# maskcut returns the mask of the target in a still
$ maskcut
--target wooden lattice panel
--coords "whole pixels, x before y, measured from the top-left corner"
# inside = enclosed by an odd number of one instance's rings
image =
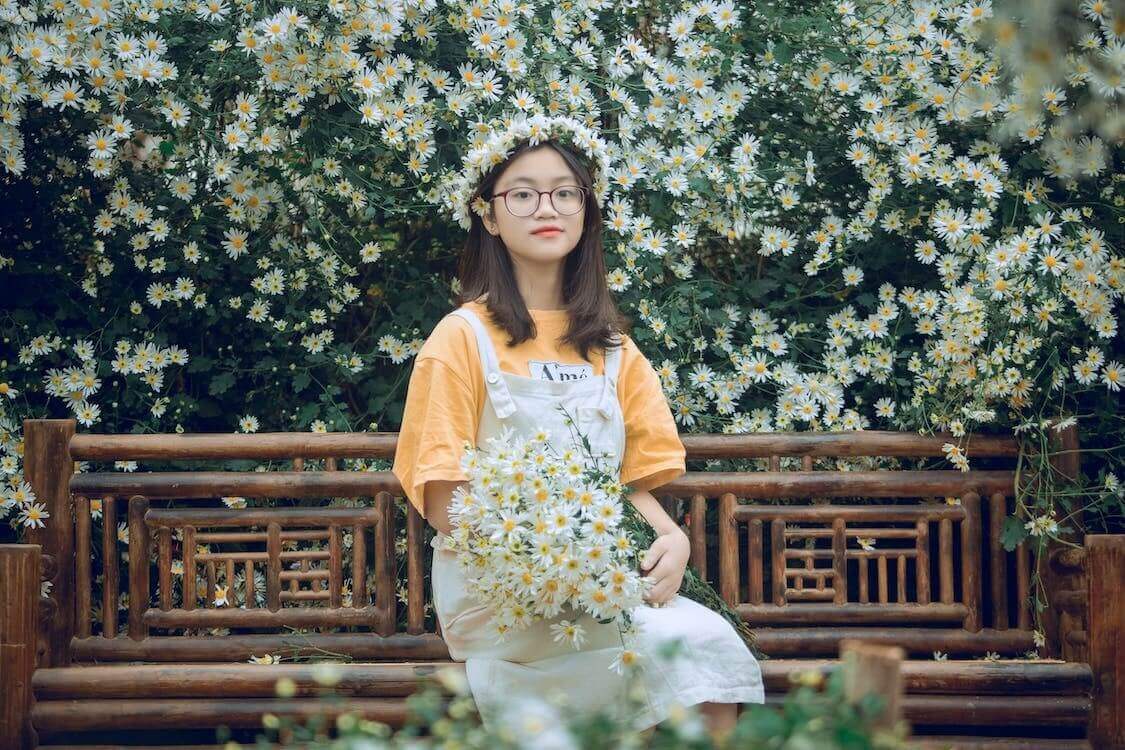
[[[379,532],[387,526],[382,510],[374,508],[265,509],[188,509],[147,510],[144,521],[155,533],[159,552],[160,606],[144,613],[146,625],[169,628],[209,626],[368,626],[393,633],[393,580],[387,580],[387,570],[377,584],[377,593],[389,594],[390,610],[383,601],[373,605],[367,592],[368,564],[367,537],[370,532],[378,546],[394,539]],[[174,528],[182,529],[184,586],[178,609],[171,600],[171,536]],[[217,606],[216,593],[220,576],[225,581],[227,602],[235,595],[236,567],[242,567],[243,607]],[[353,583],[350,602],[344,602],[343,588],[347,566]],[[264,608],[257,596],[256,572],[264,572]],[[202,570],[207,585],[204,592],[197,591],[193,571]],[[348,532],[352,538],[350,559],[345,561],[343,537]],[[201,544],[208,552],[196,552]]]
[[[994,491],[985,504],[976,492],[960,492],[955,503],[936,501],[889,505],[860,504],[772,505],[741,504],[730,492],[718,497],[719,551],[718,588],[724,599],[754,626],[850,625],[951,626],[975,633],[983,628],[1029,630],[1031,626],[1030,591],[1031,556],[1025,543],[1010,553],[1000,543],[1002,521],[1009,510],[1010,497]],[[707,502],[697,497],[692,504],[693,563],[707,559],[702,534]]]
[[[129,597],[128,634],[134,641],[148,637],[149,629],[363,627],[387,636],[395,631],[394,531],[392,499],[381,492],[372,508],[149,508],[148,499],[135,495],[128,502]],[[104,568],[102,628],[105,637],[115,637],[119,572],[118,547],[115,525],[117,498],[102,498],[103,525],[102,554]],[[79,556],[79,637],[89,636],[89,569]],[[89,504],[85,498],[77,498],[79,550],[88,552]],[[152,602],[152,558],[155,545],[156,602]]]
[[[748,548],[746,601],[742,601],[739,582],[724,587],[740,613],[750,621],[763,624],[801,622],[866,624],[885,621],[962,625],[967,629],[979,629],[980,581],[974,571],[979,565],[979,498],[966,496],[960,505],[887,505],[737,506],[731,510],[731,522],[744,526]],[[954,568],[961,573],[959,596],[955,596]],[[955,561],[954,533],[960,537],[959,561]],[[937,536],[936,550],[931,548],[933,535]],[[931,565],[931,554],[937,554],[936,565]]]

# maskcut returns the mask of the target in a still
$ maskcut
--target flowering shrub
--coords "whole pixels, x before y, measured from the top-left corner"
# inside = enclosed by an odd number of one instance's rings
[[[210,0],[0,2],[0,156],[8,194],[0,262],[14,295],[0,318],[10,354],[0,375],[3,506],[13,525],[50,523],[22,478],[20,417],[69,414],[96,431],[368,429],[397,425],[409,362],[457,285],[449,276],[461,232],[434,214],[462,157],[514,113],[567,114],[602,133],[612,165],[604,210],[610,286],[638,324],[632,335],[657,365],[674,413],[685,431],[851,430],[872,427],[953,433],[1012,428],[1037,446],[1073,418],[1093,451],[1081,496],[1046,480],[1021,501],[1010,543],[1029,533],[1057,533],[1073,514],[1103,526],[1120,518],[1122,335],[1118,325],[1125,267],[1119,251],[1125,194],[1120,158],[1125,26],[1100,0],[992,6],[987,0],[745,4],[712,0],[639,3],[336,0],[280,4]],[[950,442],[949,463],[967,470],[973,457]]]

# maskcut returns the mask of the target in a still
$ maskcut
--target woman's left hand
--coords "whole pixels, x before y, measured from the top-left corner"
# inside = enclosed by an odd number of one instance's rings
[[[644,598],[651,604],[662,605],[674,598],[682,583],[690,556],[690,542],[683,530],[678,529],[659,536],[647,551],[641,561],[641,573],[653,581],[653,586]]]

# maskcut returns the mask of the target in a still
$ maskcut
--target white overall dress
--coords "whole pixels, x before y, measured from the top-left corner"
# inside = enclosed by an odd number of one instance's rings
[[[490,607],[469,594],[454,552],[440,548],[445,536],[439,532],[433,540],[432,588],[435,611],[452,659],[464,662],[469,686],[486,728],[502,713],[506,701],[518,696],[557,697],[581,713],[623,705],[627,677],[609,668],[623,646],[616,624],[600,624],[586,612],[577,617],[587,636],[579,648],[555,641],[549,625],[576,615],[567,609],[551,620],[539,620],[498,644],[489,625]],[[665,720],[674,702],[684,707],[701,703],[764,703],[762,675],[757,661],[730,623],[715,611],[678,594],[663,607],[639,606],[632,611],[638,634],[628,642],[639,654],[644,707],[630,719],[638,732]],[[473,311],[461,307],[452,313],[467,319],[474,329],[487,391],[476,442],[481,447],[505,425],[526,437],[542,426],[550,432],[555,449],[573,444],[573,437],[556,405],[561,403],[587,437],[594,452],[609,452],[611,472],[619,468],[625,445],[625,424],[616,389],[621,353],[620,347],[606,350],[604,375],[566,381],[543,380],[500,371],[498,356],[482,322]],[[661,658],[658,647],[669,639],[683,638],[683,650],[672,662]]]

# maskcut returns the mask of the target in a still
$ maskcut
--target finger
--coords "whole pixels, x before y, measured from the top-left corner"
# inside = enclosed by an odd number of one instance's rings
[[[666,576],[655,580],[653,587],[650,592],[650,597],[655,601],[661,601],[667,599],[671,588],[671,579]]]
[[[646,575],[656,581],[662,580],[674,574],[677,567],[670,556],[664,556]]]
[[[659,580],[653,589],[653,599],[660,601],[670,601],[679,590],[681,583],[672,576],[668,576]]]
[[[648,549],[641,563],[642,570],[647,570],[657,564],[664,555],[665,549],[663,545],[657,546],[658,542]]]
[[[644,595],[647,602],[658,602],[666,595],[667,583],[662,583],[657,579]]]

